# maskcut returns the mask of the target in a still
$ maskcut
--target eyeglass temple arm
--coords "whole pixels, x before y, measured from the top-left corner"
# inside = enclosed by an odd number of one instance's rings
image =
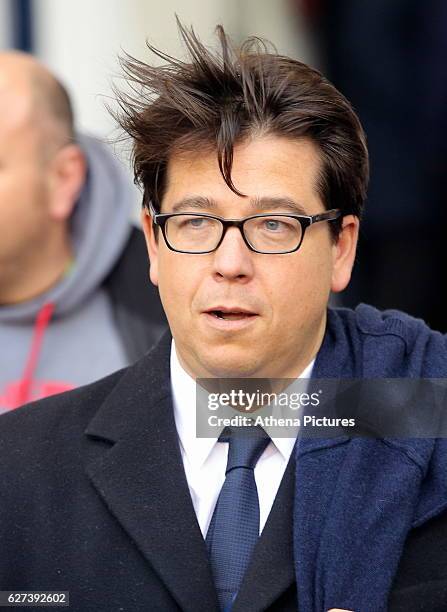
[[[323,213],[314,215],[310,217],[311,221],[311,223],[313,223],[321,221],[330,221],[335,220],[341,216],[342,214],[340,210],[341,209],[332,209]]]
[[[157,223],[156,219],[157,213],[151,201],[149,201],[149,203],[148,208],[146,205],[145,208],[146,215],[152,217],[152,221],[155,223]]]

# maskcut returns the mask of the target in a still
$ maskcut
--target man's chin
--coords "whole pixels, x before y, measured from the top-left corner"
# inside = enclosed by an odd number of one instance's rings
[[[221,338],[216,341],[207,343],[197,342],[181,343],[176,340],[177,353],[184,368],[193,378],[242,378],[263,377],[269,366],[262,351],[259,347],[257,342],[253,340],[249,342],[224,342]],[[191,340],[200,338],[199,334],[195,337],[191,335]]]
[[[206,356],[203,362],[210,377],[217,378],[249,378],[262,376],[261,369],[261,364],[255,359],[250,360],[245,352],[244,356],[230,352],[222,355],[215,354]]]

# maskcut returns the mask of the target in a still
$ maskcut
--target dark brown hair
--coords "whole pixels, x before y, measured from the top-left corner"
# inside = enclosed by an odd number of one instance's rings
[[[193,31],[178,23],[180,34],[189,54],[189,61],[179,61],[148,44],[149,49],[166,63],[161,66],[153,66],[126,55],[121,63],[132,90],[131,94],[118,93],[119,112],[117,118],[123,128],[133,139],[133,159],[135,179],[144,189],[143,205],[151,204],[159,211],[165,187],[167,162],[174,151],[193,151],[199,146],[216,150],[221,173],[229,188],[241,195],[232,181],[231,173],[234,145],[253,135],[270,134],[296,139],[308,137],[318,146],[322,161],[318,190],[326,208],[340,208],[344,214],[352,213],[360,217],[366,195],[368,176],[368,156],[364,133],[356,115],[346,98],[317,71],[300,62],[278,54],[263,40],[254,37],[247,39],[238,49],[231,43],[221,25],[216,29],[220,44],[220,53],[213,52],[202,44]]]

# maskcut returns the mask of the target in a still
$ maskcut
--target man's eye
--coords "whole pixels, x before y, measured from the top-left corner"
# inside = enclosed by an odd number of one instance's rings
[[[188,230],[191,229],[203,229],[209,224],[209,220],[204,217],[190,217],[186,218],[182,218],[179,224],[180,229]]]
[[[265,229],[269,231],[277,232],[279,231],[283,231],[286,229],[286,225],[284,222],[274,219],[266,219],[263,224],[264,228]]]
[[[206,219],[204,218],[193,218],[189,220],[189,225],[193,227],[201,227],[206,224]]]

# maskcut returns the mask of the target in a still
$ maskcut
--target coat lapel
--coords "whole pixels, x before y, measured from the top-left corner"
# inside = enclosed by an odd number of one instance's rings
[[[116,518],[160,577],[182,609],[190,612],[218,610],[218,606],[205,544],[196,519],[183,467],[173,413],[169,377],[169,360],[170,338],[167,334],[156,349],[128,370],[112,393],[107,397],[86,431],[92,445],[98,445],[98,438],[113,444],[106,449],[101,441],[98,446],[103,449],[86,468],[87,474],[112,515]],[[192,416],[195,407],[191,406]]]

